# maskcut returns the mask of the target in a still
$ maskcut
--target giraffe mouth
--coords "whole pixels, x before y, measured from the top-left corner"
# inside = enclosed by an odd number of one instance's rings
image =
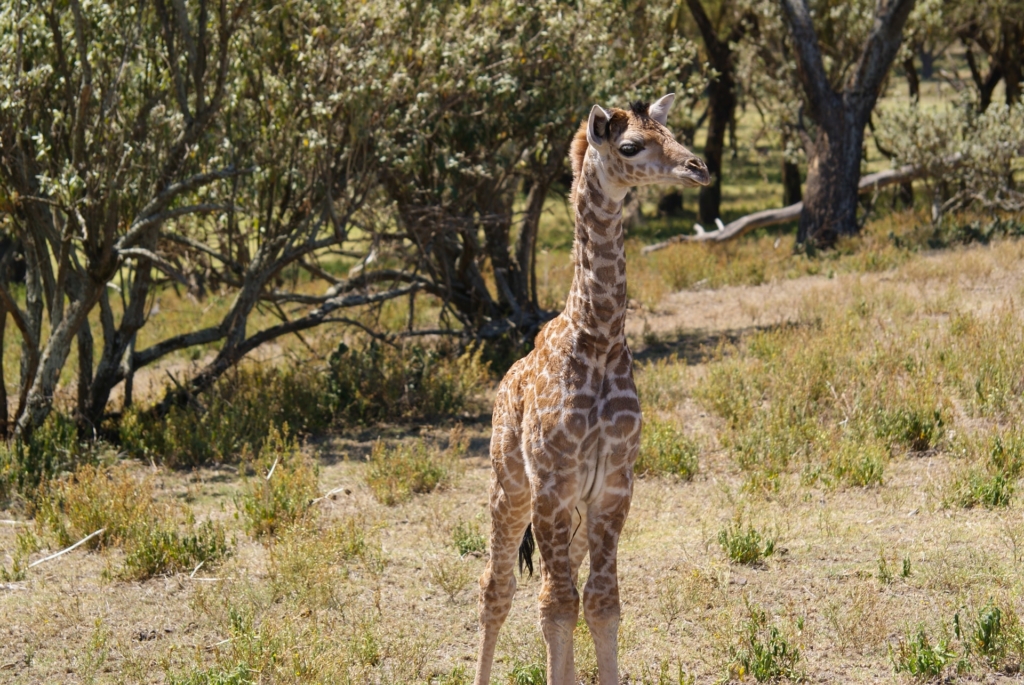
[[[697,157],[692,157],[682,164],[674,168],[672,174],[675,179],[679,181],[682,185],[691,187],[700,186],[706,186],[710,184],[710,174],[704,161]]]

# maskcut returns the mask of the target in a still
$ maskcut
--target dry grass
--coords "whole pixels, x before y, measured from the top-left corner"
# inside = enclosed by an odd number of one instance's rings
[[[649,425],[665,424],[694,443],[700,468],[691,479],[649,477],[638,480],[618,563],[625,611],[620,639],[623,676],[633,683],[680,683],[804,677],[811,682],[907,682],[940,677],[998,682],[1019,677],[1024,591],[1024,527],[1020,517],[1023,321],[1012,304],[1024,296],[1024,244],[1005,243],[911,255],[892,270],[843,274],[692,293],[686,311],[650,315],[648,344],[638,340],[638,383]],[[470,682],[475,648],[475,582],[486,560],[479,550],[489,474],[486,424],[468,424],[456,459],[461,476],[432,491],[380,503],[368,483],[374,434],[319,441],[315,491],[334,493],[307,506],[306,513],[264,537],[247,534],[241,493],[264,494],[268,450],[245,485],[232,471],[200,469],[192,475],[132,467],[126,481],[107,474],[114,492],[137,489],[154,519],[172,518],[185,506],[235,539],[232,555],[210,569],[171,571],[137,583],[105,571],[123,567],[126,550],[115,544],[69,554],[0,583],[0,679],[14,683],[57,682],[235,683],[252,682]],[[537,578],[524,578],[498,647],[497,683],[531,683],[543,677],[543,649],[536,623]],[[61,545],[49,527],[0,525],[0,566],[33,561]],[[389,445],[440,453],[445,429],[426,427],[418,436],[389,435]],[[719,540],[748,537],[754,530],[762,558],[752,566],[732,560]],[[584,622],[576,630],[579,677],[590,683],[596,664]],[[60,509],[70,539],[100,520],[81,497],[79,524]],[[769,303],[757,325],[741,307],[722,310],[727,299]],[[1007,483],[1008,499],[987,498],[985,486],[997,475]]]

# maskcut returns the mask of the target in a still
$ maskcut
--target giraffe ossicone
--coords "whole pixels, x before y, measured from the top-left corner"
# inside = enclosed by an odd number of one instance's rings
[[[571,200],[575,210],[574,277],[564,310],[538,333],[533,351],[512,366],[500,384],[495,401],[490,451],[492,463],[490,557],[480,581],[480,643],[475,685],[489,684],[498,633],[508,614],[516,587],[514,566],[521,549],[525,556],[534,538],[540,553],[541,587],[538,598],[541,628],[547,649],[548,685],[574,684],[573,636],[580,605],[576,576],[585,554],[590,556],[590,572],[583,593],[584,616],[595,643],[600,685],[618,685],[617,642],[620,607],[616,565],[618,540],[629,510],[633,487],[633,467],[640,444],[641,412],[632,373],[632,358],[625,341],[626,285],[622,201],[630,187],[657,184],[700,186],[710,183],[706,164],[676,140],[665,125],[675,95],[669,93],[650,106],[636,101],[626,110],[594,106],[571,144],[573,182]]]

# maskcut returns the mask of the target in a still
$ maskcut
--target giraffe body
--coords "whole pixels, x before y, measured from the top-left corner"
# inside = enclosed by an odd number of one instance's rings
[[[583,593],[584,616],[596,645],[600,685],[617,685],[617,636],[620,610],[616,565],[618,539],[629,511],[633,485],[633,467],[639,447],[642,416],[632,375],[632,358],[625,340],[626,290],[624,243],[621,216],[623,198],[630,187],[654,183],[708,184],[706,165],[677,142],[664,125],[673,96],[668,94],[649,108],[639,102],[628,111],[594,107],[571,145],[574,176],[572,199],[575,210],[574,279],[564,311],[538,333],[533,351],[512,366],[499,386],[494,408],[491,444],[491,556],[480,580],[480,651],[475,684],[488,684],[498,632],[510,609],[516,585],[513,565],[529,524],[541,556],[540,620],[547,651],[548,685],[568,685],[575,681],[572,636],[579,614],[578,570],[585,555],[590,554],[590,574]]]

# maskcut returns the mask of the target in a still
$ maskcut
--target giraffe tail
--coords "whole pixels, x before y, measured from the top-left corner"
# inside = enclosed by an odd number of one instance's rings
[[[532,577],[534,570],[533,561],[532,557],[535,549],[535,541],[532,532],[532,524],[528,524],[518,554],[519,567],[520,577],[524,572],[524,567],[529,570],[529,575]]]

